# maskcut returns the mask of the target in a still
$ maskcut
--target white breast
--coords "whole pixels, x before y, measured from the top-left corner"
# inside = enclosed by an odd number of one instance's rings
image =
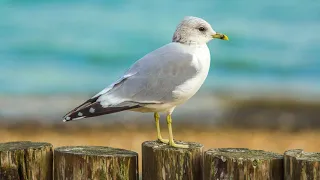
[[[194,51],[194,57],[192,63],[198,70],[197,74],[192,78],[180,85],[175,89],[173,93],[176,100],[176,103],[179,104],[183,103],[190,98],[199,90],[201,86],[204,82],[208,74],[210,66],[210,52],[206,44],[200,46],[198,45]]]
[[[197,69],[197,73],[191,78],[175,88],[172,93],[173,98],[172,101],[167,101],[166,103],[145,105],[146,106],[136,109],[132,110],[134,111],[145,112],[163,112],[172,111],[174,107],[178,105],[183,103],[193,96],[200,88],[206,78],[207,77],[210,65],[210,53],[208,48],[207,45],[198,46],[188,45],[182,45],[180,46],[184,46],[183,50],[193,54],[193,57],[191,65],[195,67]]]

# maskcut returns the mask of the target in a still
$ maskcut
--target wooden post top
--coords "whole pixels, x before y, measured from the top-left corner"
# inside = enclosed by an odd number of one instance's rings
[[[320,179],[320,153],[318,152],[305,152],[301,149],[292,149],[294,150],[289,150],[284,153],[284,158],[285,176],[284,180],[294,180],[307,179],[309,180]]]
[[[252,150],[245,148],[219,148],[217,149],[210,149],[204,153],[204,180],[229,179],[249,179],[282,180],[283,178],[283,155],[275,153],[261,150]]]
[[[289,150],[284,153],[286,154],[284,155],[293,157],[297,160],[302,160],[313,161],[320,162],[320,153],[318,152],[306,152],[301,149],[292,149],[294,150]]]
[[[106,157],[115,156],[120,157],[118,156],[127,157],[136,156],[138,155],[136,152],[128,150],[116,148],[100,146],[65,146],[61,147],[55,148],[55,151],[58,151],[62,153],[68,153],[76,155],[96,156]]]
[[[21,141],[19,142],[14,142],[0,143],[0,179],[13,180],[19,179],[38,180],[52,180],[53,160],[52,162],[53,156],[52,146],[50,143],[40,142]]]
[[[15,141],[17,142],[12,142],[0,143],[0,151],[20,150],[25,149],[32,149],[41,148],[45,146],[48,147],[48,146],[51,147],[53,146],[49,143],[44,142],[40,142],[22,141]]]
[[[65,146],[63,147],[59,147],[54,150],[54,163],[55,167],[54,172],[54,176],[56,180],[73,179],[98,179],[111,180],[115,179],[120,180],[138,180],[138,154],[135,152],[123,149],[109,147],[97,146]]]
[[[158,141],[145,141],[147,142],[143,142],[142,146],[149,147],[156,150],[160,150],[167,149],[171,151],[177,151],[181,152],[190,151],[196,149],[202,148],[204,147],[203,145],[199,143],[191,142],[175,141],[178,145],[179,144],[189,145],[189,148],[179,148],[173,147]]]
[[[142,177],[143,180],[161,180],[165,179],[167,180],[186,179],[195,180],[202,179],[202,165],[203,145],[196,143],[190,142],[174,141],[177,143],[182,144],[189,145],[189,148],[180,148],[172,147],[166,144],[156,141],[147,141],[142,144],[142,164],[143,168]]]
[[[245,148],[219,148],[215,149],[210,149],[205,152],[206,155],[217,155],[221,156],[222,161],[224,157],[240,159],[244,159],[253,158],[261,160],[272,159],[282,159],[283,157],[283,155],[272,152],[270,152],[262,150],[252,150]]]

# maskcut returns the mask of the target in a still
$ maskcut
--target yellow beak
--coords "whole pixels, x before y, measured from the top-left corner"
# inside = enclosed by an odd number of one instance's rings
[[[223,34],[217,33],[211,36],[213,37],[211,38],[215,38],[225,40],[229,40],[228,36]]]

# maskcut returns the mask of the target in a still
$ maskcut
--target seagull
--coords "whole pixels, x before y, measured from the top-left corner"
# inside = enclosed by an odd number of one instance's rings
[[[213,39],[229,40],[227,36],[223,34],[215,32],[209,23],[202,19],[197,17],[187,16],[180,22],[175,31],[171,42],[147,54],[136,62],[126,71],[122,77],[68,113],[63,117],[63,121],[68,121],[114,113],[127,110],[139,112],[153,112],[157,131],[157,139],[161,142],[177,148],[188,148],[187,144],[178,144],[174,142],[172,130],[172,120],[171,116],[175,108],[184,103],[196,93],[204,82],[208,74],[210,65],[210,52],[206,43]],[[163,139],[161,134],[159,121],[160,117],[159,112],[166,112],[166,118],[169,134],[169,139]]]

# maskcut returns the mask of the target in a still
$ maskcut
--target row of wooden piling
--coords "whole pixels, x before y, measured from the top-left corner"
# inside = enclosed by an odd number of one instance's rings
[[[251,150],[244,148],[227,148],[211,149],[204,151],[203,145],[196,143],[187,143],[190,147],[187,149],[173,148],[156,141],[147,141],[142,144],[142,171],[140,177],[144,180],[199,180],[203,179],[208,180],[240,180],[244,179],[257,180],[316,180],[320,179],[320,153],[308,153],[298,149],[285,151],[284,155],[276,153],[259,150]],[[21,142],[14,142],[0,143],[0,179],[3,180],[74,180],[139,180],[138,153],[132,151],[108,147],[96,146],[67,146],[55,148],[49,143],[43,143],[25,141]]]

